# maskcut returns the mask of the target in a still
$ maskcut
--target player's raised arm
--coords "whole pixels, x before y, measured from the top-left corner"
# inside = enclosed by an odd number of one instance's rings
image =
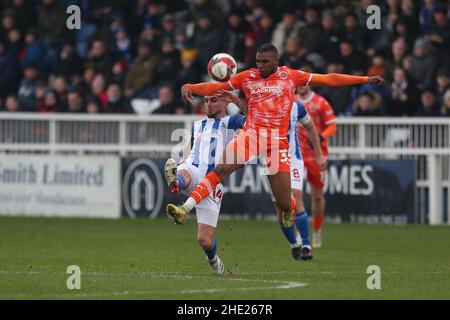
[[[229,103],[233,103],[237,106],[238,106],[242,113],[246,115],[247,113],[247,105],[245,101],[241,99],[230,91],[224,90],[219,90],[217,94],[225,96],[225,97]]]
[[[385,80],[380,76],[371,76],[373,77],[365,76],[357,76],[337,73],[323,74],[312,73],[308,85],[311,86],[346,86],[362,84],[373,84],[380,85],[384,84]]]
[[[220,82],[212,83],[206,82],[208,83],[186,84],[181,87],[181,96],[182,100],[186,103],[192,103],[193,99],[193,94],[202,96],[213,95],[218,91],[222,89],[223,90],[233,90],[228,82]]]

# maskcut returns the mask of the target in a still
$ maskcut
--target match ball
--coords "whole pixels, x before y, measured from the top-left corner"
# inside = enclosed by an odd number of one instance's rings
[[[226,53],[218,53],[213,56],[210,60],[208,64],[208,73],[212,79],[216,81],[225,82],[229,80],[233,76],[237,73],[237,64],[234,58],[230,55]]]

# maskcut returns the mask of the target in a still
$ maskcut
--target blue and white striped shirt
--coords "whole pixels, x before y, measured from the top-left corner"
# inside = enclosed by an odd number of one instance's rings
[[[206,175],[208,173],[216,166],[227,144],[233,139],[235,130],[242,128],[245,121],[245,116],[239,115],[234,115],[216,119],[210,118],[197,121],[193,124],[191,135],[191,151],[185,163],[197,166],[202,173]]]

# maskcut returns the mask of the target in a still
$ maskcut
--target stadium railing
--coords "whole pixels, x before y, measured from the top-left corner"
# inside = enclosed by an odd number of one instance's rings
[[[9,113],[0,113],[0,153],[79,154],[116,154],[122,156],[168,156],[181,141],[181,135],[184,129],[189,132],[193,122],[202,117],[193,115],[185,116],[163,115],[113,115]],[[338,133],[330,139],[330,158],[347,159],[415,159],[417,163],[416,178],[415,215],[421,223],[440,224],[444,221],[444,204],[447,204],[447,217],[450,217],[450,176],[449,172],[450,162],[450,118],[396,118],[338,117]]]

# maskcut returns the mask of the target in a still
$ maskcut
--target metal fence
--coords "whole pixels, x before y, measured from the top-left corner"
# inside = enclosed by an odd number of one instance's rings
[[[192,124],[200,116],[151,115],[147,116],[127,115],[93,115],[14,113],[0,113],[0,152],[12,153],[83,154],[91,154],[108,153],[123,156],[167,156],[181,141],[180,130],[174,135],[176,129],[184,129],[189,132]],[[343,117],[337,119],[338,133],[330,139],[330,158],[413,159],[417,159],[416,202],[415,208],[417,216],[422,223],[439,224],[446,220],[450,223],[449,215],[450,181],[449,171],[450,157],[450,118],[375,118],[357,117],[349,118]]]

